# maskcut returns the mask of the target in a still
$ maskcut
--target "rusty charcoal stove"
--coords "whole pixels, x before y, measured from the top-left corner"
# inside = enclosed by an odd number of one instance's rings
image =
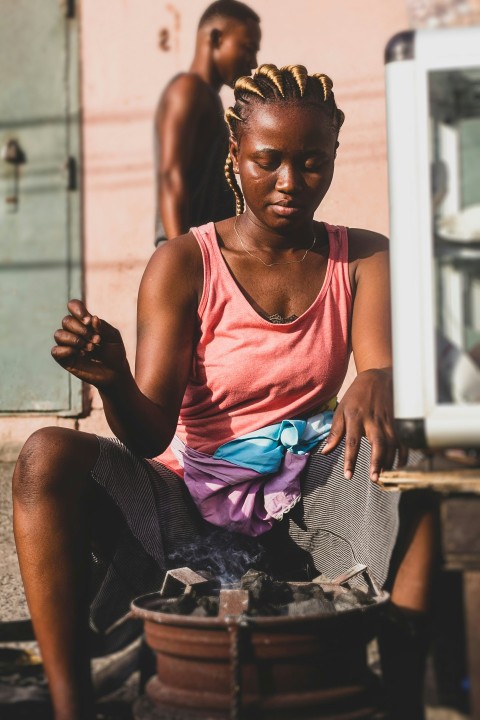
[[[146,641],[156,654],[156,673],[147,684],[146,694],[137,701],[134,710],[136,720],[343,720],[382,718],[378,688],[367,666],[366,645],[375,635],[379,611],[389,595],[377,586],[365,565],[357,565],[334,580],[319,577],[310,582],[279,582],[261,572],[250,570],[237,586],[221,587],[218,580],[185,568],[169,571],[160,592],[142,596],[132,603],[133,614],[144,620]],[[351,588],[348,582],[359,573],[367,580],[368,591]]]

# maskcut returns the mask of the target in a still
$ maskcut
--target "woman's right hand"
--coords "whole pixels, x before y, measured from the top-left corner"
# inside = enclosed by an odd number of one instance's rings
[[[56,345],[52,348],[51,353],[56,362],[69,372],[80,379],[95,386],[100,390],[106,390],[116,384],[130,372],[123,341],[118,330],[96,316],[90,314],[81,300],[72,299],[67,304],[70,314],[63,318],[62,328],[57,330],[54,334]]]

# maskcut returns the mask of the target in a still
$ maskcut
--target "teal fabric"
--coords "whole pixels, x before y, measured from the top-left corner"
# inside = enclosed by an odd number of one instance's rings
[[[266,427],[240,437],[219,447],[212,457],[225,460],[233,464],[256,471],[262,474],[268,474],[276,472],[280,467],[286,452],[298,455],[307,454],[314,446],[327,437],[330,431],[333,417],[333,411],[327,411],[305,420],[286,420]]]

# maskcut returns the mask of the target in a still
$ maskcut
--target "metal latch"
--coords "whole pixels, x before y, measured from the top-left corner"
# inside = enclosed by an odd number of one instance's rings
[[[6,162],[12,165],[20,165],[26,163],[26,157],[25,153],[16,139],[8,139],[1,149],[1,158]]]
[[[6,203],[10,212],[16,212],[18,207],[19,197],[19,169],[20,165],[25,164],[27,159],[25,153],[19,143],[15,138],[9,138],[1,148],[0,155],[3,160],[13,168],[11,175],[11,186],[8,193],[5,198]]]

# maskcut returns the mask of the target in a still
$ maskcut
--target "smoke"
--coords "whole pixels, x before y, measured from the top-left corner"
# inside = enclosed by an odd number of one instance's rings
[[[267,556],[265,548],[255,539],[220,529],[216,529],[204,536],[199,536],[197,540],[175,549],[168,557],[170,567],[173,568],[186,566],[195,571],[208,573],[219,579],[222,585],[230,585],[239,583],[242,576],[250,569],[267,570]]]

